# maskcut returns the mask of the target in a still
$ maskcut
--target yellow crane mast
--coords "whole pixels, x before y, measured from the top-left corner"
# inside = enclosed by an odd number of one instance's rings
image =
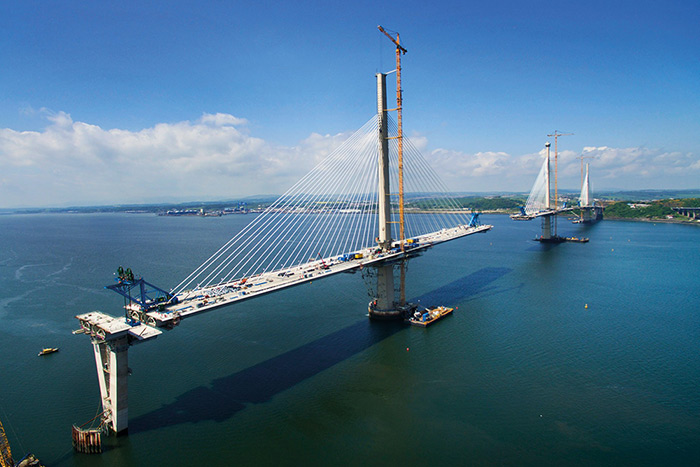
[[[12,458],[9,442],[8,441],[2,424],[0,421],[0,467],[14,467],[14,462]]]
[[[546,136],[555,138],[555,211],[558,207],[558,184],[557,186],[558,180],[557,176],[558,166],[558,161],[557,163],[558,155],[557,144],[559,135],[560,136],[573,135],[573,133],[559,133],[556,129],[555,132]]]
[[[402,121],[402,101],[401,78],[401,55],[407,53],[406,49],[400,45],[400,39],[398,31],[395,38],[380,25],[377,28],[390,39],[396,45],[396,97],[397,105],[395,110],[397,111],[397,117],[398,163],[399,204],[400,243],[402,252],[405,252],[404,205],[403,163],[403,144]],[[405,270],[406,266],[405,260],[401,262],[400,283],[400,304],[405,305]]]
[[[583,189],[583,160],[586,159],[593,159],[596,157],[594,156],[585,156],[581,155],[577,157],[581,161],[580,165],[581,179],[581,186]]]
[[[399,194],[400,241],[402,252],[404,249],[404,242],[405,238],[404,227],[404,201],[403,178],[403,150],[402,117],[402,101],[401,78],[401,55],[407,53],[406,49],[400,45],[400,39],[397,31],[396,38],[392,37],[380,24],[377,28],[390,39],[396,46],[396,99],[397,105],[396,109],[388,109],[397,111],[397,123],[398,129],[397,133],[398,147],[398,172]]]

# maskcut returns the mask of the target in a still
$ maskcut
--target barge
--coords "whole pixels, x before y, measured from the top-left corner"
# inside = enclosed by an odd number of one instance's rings
[[[452,307],[437,306],[435,307],[428,308],[423,311],[415,311],[413,315],[406,320],[409,324],[422,327],[426,327],[431,324],[451,314],[454,310]]]
[[[576,237],[568,237],[552,236],[548,238],[544,237],[545,236],[535,237],[534,241],[542,243],[562,243],[566,242],[583,243],[587,243],[589,240],[589,238],[581,237],[582,238]]]

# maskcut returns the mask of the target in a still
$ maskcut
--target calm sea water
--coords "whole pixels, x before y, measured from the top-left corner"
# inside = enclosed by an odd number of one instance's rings
[[[539,222],[513,222],[504,216],[482,216],[496,227],[490,232],[439,245],[409,263],[406,295],[425,304],[456,305],[456,314],[425,330],[366,319],[367,286],[361,274],[342,274],[192,318],[154,341],[131,347],[129,390],[130,436],[107,439],[103,455],[76,454],[71,449],[70,424],[86,422],[99,411],[99,393],[90,339],[70,332],[78,327],[74,315],[98,309],[118,316],[123,299],[104,289],[120,264],[166,289],[174,286],[253,217],[205,218],[117,214],[0,216],[0,415],[16,458],[31,450],[48,465],[68,466],[191,465],[298,465],[305,463],[336,465],[700,465],[700,228],[680,225],[605,221],[587,228],[560,221],[560,234],[589,236],[589,244],[539,245],[531,240],[539,231]],[[44,346],[60,346],[60,352],[40,359],[36,353]]]

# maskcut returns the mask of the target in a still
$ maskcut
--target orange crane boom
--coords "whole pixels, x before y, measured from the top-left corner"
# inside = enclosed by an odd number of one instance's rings
[[[397,38],[395,39],[380,25],[379,24],[378,28],[381,32],[385,34],[397,47],[399,49],[403,52],[403,54],[407,53],[406,49],[400,45],[399,40],[399,36],[397,32]]]

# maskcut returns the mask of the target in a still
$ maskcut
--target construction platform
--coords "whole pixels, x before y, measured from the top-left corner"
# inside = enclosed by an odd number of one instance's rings
[[[453,308],[441,306],[426,308],[423,312],[416,311],[414,315],[406,320],[409,324],[421,327],[425,327],[447,316],[451,315],[454,310]]]
[[[587,243],[589,240],[589,238],[570,237],[552,236],[547,238],[543,236],[535,237],[534,241],[537,241],[541,243],[553,243],[555,244],[567,242],[580,243]]]

